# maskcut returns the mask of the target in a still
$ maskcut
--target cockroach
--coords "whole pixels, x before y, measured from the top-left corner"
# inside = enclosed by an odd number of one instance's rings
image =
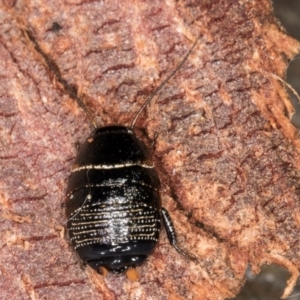
[[[180,63],[154,91],[143,104],[133,119],[130,127],[115,125],[101,127],[97,126],[86,106],[80,102],[95,128],[80,149],[74,163],[68,183],[66,208],[68,233],[72,244],[81,259],[98,272],[104,274],[108,271],[117,274],[126,272],[128,278],[132,280],[138,279],[134,267],[141,265],[153,251],[158,241],[162,221],[166,231],[169,242],[181,255],[194,261],[197,261],[192,255],[182,250],[177,244],[175,231],[170,217],[166,209],[161,206],[160,191],[160,181],[151,159],[151,152],[141,140],[135,134],[134,127],[138,118],[153,98],[162,88],[177,72],[185,62],[196,45],[198,38]]]

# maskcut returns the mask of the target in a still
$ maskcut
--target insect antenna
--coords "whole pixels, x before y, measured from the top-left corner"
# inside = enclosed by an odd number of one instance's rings
[[[199,35],[190,49],[182,60],[177,66],[167,77],[151,94],[147,99],[139,110],[134,117],[130,127],[132,130],[134,127],[136,122],[140,115],[146,107],[150,102],[156,95],[165,85],[178,71],[183,65],[186,61],[191,53],[195,47],[200,37]]]
[[[97,124],[95,120],[90,112],[84,103],[81,99],[77,94],[78,93],[72,93],[73,100],[74,99],[76,100],[79,105],[80,106],[82,107],[86,114],[88,118],[96,130],[98,128]]]
[[[32,44],[34,48],[39,54],[43,60],[43,61],[48,67],[52,72],[55,78],[63,87],[70,97],[78,103],[78,105],[82,107],[86,114],[88,118],[91,122],[93,126],[94,126],[96,130],[98,127],[95,120],[90,112],[82,100],[79,96],[76,88],[67,82],[62,76],[59,68],[55,62],[55,61],[50,58],[39,45],[31,31],[23,29],[22,30],[22,31],[24,35]]]

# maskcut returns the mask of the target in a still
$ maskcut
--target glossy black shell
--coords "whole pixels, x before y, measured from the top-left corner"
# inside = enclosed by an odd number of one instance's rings
[[[142,142],[138,139],[130,128],[119,126],[109,126],[96,129],[82,146],[75,161],[71,175],[69,179],[67,191],[67,213],[68,221],[67,225],[72,244],[82,260],[98,271],[101,266],[115,273],[120,273],[129,268],[137,266],[143,263],[153,250],[158,240],[160,228],[160,213],[159,178],[153,167],[148,150]]]

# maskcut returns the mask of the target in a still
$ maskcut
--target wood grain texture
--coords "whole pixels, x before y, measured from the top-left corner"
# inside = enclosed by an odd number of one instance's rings
[[[3,0],[0,4],[0,247],[0,299],[224,299],[236,295],[243,282],[243,276],[248,263],[256,270],[264,263],[275,263],[285,266],[292,274],[285,296],[295,283],[300,265],[299,144],[297,132],[290,123],[291,105],[280,83],[272,77],[272,73],[283,77],[288,60],[299,50],[299,44],[287,36],[273,18],[270,0],[252,1],[221,0],[191,1],[116,1],[85,1],[81,0],[49,1]],[[26,37],[24,30],[30,31],[39,47],[56,65],[61,77],[79,94],[100,125],[117,124],[128,125],[145,99],[176,65],[192,45],[193,40],[200,35],[200,41],[185,65],[160,93],[137,123],[136,131],[149,146],[155,132],[159,133],[154,153],[155,161],[163,186],[162,192],[163,206],[169,210],[177,230],[180,244],[199,258],[200,265],[185,260],[170,246],[163,230],[157,248],[144,265],[138,268],[140,281],[132,284],[123,276],[108,275],[105,279],[87,267],[82,268],[64,233],[66,219],[62,205],[65,200],[66,181],[76,152],[75,142],[83,142],[93,128],[83,111],[68,94],[31,40]]]

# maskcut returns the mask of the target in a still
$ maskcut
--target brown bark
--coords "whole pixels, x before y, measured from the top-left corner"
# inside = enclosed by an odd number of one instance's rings
[[[292,110],[288,99],[280,83],[272,77],[272,73],[283,76],[288,59],[300,49],[298,43],[286,36],[273,18],[270,0],[250,1],[222,0],[196,1],[95,1],[73,0],[57,1],[20,1],[3,0],[0,6],[0,171],[0,233],[0,275],[1,299],[223,299],[234,296],[241,287],[246,266],[249,262],[257,271],[263,263],[276,263],[286,267],[292,274],[286,295],[295,283],[300,265],[299,144],[297,133],[289,121]],[[87,267],[82,269],[76,255],[65,238],[64,227],[66,220],[63,207],[66,183],[71,165],[76,152],[75,143],[86,138],[92,128],[84,113],[58,81],[54,68],[49,68],[33,43],[24,35],[24,30],[29,30],[42,50],[56,65],[62,77],[73,86],[101,125],[116,123],[128,125],[148,94],[159,84],[181,59],[197,36],[201,35],[198,45],[185,65],[161,92],[137,124],[137,131],[147,143],[159,131],[154,156],[163,185],[162,192],[163,205],[169,210],[176,227],[180,244],[199,258],[200,264],[186,261],[170,246],[163,230],[157,248],[144,265],[138,268],[140,282],[131,283],[123,276],[110,275],[104,279]]]

